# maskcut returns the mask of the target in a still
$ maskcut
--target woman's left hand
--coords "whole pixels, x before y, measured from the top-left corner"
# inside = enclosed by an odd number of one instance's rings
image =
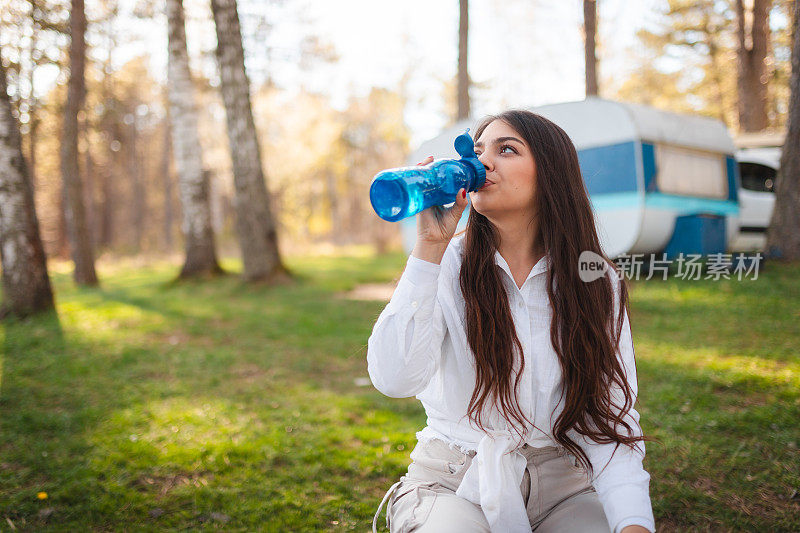
[[[621,531],[621,533],[650,533],[650,531],[646,528],[642,526],[638,525],[631,525],[624,527]]]

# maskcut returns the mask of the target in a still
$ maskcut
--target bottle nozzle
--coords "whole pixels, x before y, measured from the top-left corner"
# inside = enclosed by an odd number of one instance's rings
[[[482,162],[480,162],[477,155],[474,150],[474,142],[469,133],[469,128],[467,128],[464,133],[456,137],[454,144],[457,153],[461,156],[460,160],[474,168],[476,175],[476,179],[468,191],[474,191],[482,187],[485,181],[485,168]]]

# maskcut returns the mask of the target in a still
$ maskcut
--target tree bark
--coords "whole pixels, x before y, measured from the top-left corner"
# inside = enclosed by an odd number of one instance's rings
[[[78,154],[78,115],[83,107],[85,96],[85,39],[86,21],[83,0],[72,0],[70,19],[70,74],[66,104],[65,103],[60,155],[63,184],[66,203],[65,208],[66,222],[72,258],[75,265],[73,277],[77,285],[93,286],[98,284],[94,263],[94,253],[87,225]]]
[[[102,94],[103,112],[101,122],[102,131],[109,141],[104,144],[104,152],[102,159],[101,171],[98,175],[100,198],[97,209],[98,215],[97,241],[99,249],[112,247],[114,239],[114,215],[117,203],[116,192],[116,154],[114,142],[119,140],[119,127],[117,113],[117,107],[112,88],[113,78],[106,74],[102,80]],[[110,17],[105,20],[107,26],[104,30],[108,40],[108,52],[103,63],[104,73],[113,71],[112,65],[113,53],[116,46],[116,40],[112,33]],[[109,11],[108,1],[104,0],[102,4],[105,11]]]
[[[280,258],[275,220],[272,215],[261,160],[261,155],[252,113],[248,80],[245,69],[242,39],[236,0],[211,0],[218,42],[216,53],[220,74],[221,90],[226,112],[227,129],[232,157],[235,191],[236,226],[243,259],[243,278],[248,281],[286,281],[290,276]]]
[[[709,34],[708,46],[711,65],[711,76],[715,89],[717,99],[719,103],[718,118],[727,127],[731,126],[725,112],[727,108],[724,83],[722,73],[720,66],[723,61],[721,57],[722,53],[716,40]]]
[[[770,41],[769,16],[772,0],[753,0],[752,10],[746,10],[743,0],[736,0],[738,47],[738,74],[737,78],[739,127],[741,131],[752,132],[764,130],[768,125],[768,116],[767,112],[768,102],[768,75],[766,61]]]
[[[37,116],[37,99],[35,95],[35,78],[34,74],[36,69],[32,66],[29,72],[28,82],[29,86],[28,110],[29,116],[29,131],[28,135],[29,147],[29,158],[28,165],[30,180],[35,191],[36,175],[36,145],[37,137],[36,137],[39,120]],[[29,49],[28,59],[33,66],[35,62],[34,55],[34,51],[36,44],[36,35],[34,35]]]
[[[86,208],[86,220],[90,241],[92,244],[93,250],[97,250],[98,243],[97,204],[95,199],[96,177],[97,168],[91,154],[91,145],[87,133],[88,128],[85,121],[81,128],[86,149],[83,155],[85,172],[84,204]]]
[[[459,0],[459,6],[460,10],[459,19],[458,56],[457,93],[457,120],[466,119],[471,115],[469,89],[470,82],[468,68],[468,55],[469,17],[468,0]]]
[[[110,150],[111,156],[107,158],[107,162],[100,177],[102,179],[101,190],[101,196],[102,200],[99,207],[99,214],[98,243],[100,248],[109,247],[113,246],[114,220],[114,213],[117,202],[115,190],[115,174],[113,162],[113,158],[114,152]]]
[[[210,208],[208,174],[203,170],[202,149],[199,138],[197,112],[187,49],[183,5],[182,0],[167,0],[166,5],[169,29],[168,88],[173,151],[178,175],[180,199],[183,213],[182,227],[185,243],[185,261],[179,276],[183,278],[222,273],[216,255]]]
[[[0,254],[2,265],[2,281],[4,301],[0,310],[0,319],[9,316],[22,317],[54,308],[54,300],[47,269],[46,261],[35,210],[33,187],[23,153],[19,127],[13,115],[7,92],[6,73],[0,60]]]
[[[331,232],[330,239],[335,244],[339,244],[341,239],[341,221],[339,205],[339,193],[337,187],[336,176],[331,168],[326,171],[326,191],[328,199],[328,203],[330,212]]]
[[[128,174],[131,184],[132,191],[130,220],[133,231],[132,235],[133,249],[136,253],[141,253],[145,230],[144,225],[146,214],[146,194],[142,169],[143,163],[138,149],[139,139],[138,117],[135,106],[131,114],[133,118],[128,130],[129,138],[127,154],[128,158]]]
[[[583,4],[584,12],[585,55],[585,92],[586,96],[598,96],[597,64],[596,49],[597,13],[597,4],[596,0],[584,0]]]
[[[163,238],[164,248],[167,251],[172,251],[173,245],[173,237],[172,232],[174,215],[172,203],[173,193],[172,191],[173,187],[170,165],[172,153],[171,152],[171,135],[169,106],[167,106],[167,116],[163,125],[164,137],[162,151],[161,172],[164,200]]]
[[[800,53],[800,0],[794,0],[793,37],[791,60],[790,97],[787,135],[784,143],[779,172],[776,180],[775,193],[775,202],[767,235],[766,256],[786,260],[800,260]]]

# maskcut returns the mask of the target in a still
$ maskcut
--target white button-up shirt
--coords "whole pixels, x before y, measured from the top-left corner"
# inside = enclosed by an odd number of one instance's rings
[[[459,273],[464,234],[451,239],[440,265],[410,256],[391,299],[376,321],[368,342],[368,372],[374,387],[387,396],[398,398],[417,396],[427,413],[427,427],[417,433],[418,439],[439,438],[477,452],[456,493],[481,507],[493,533],[530,533],[530,526],[520,488],[527,463],[525,456],[517,450],[524,442],[534,447],[561,446],[552,437],[552,424],[563,410],[561,369],[550,339],[551,308],[546,290],[546,272],[550,267],[549,257],[545,256],[534,266],[521,288],[517,286],[506,261],[498,251],[494,260],[506,274],[503,278],[518,337],[523,347],[525,366],[518,399],[520,408],[543,432],[531,427],[522,441],[494,406],[485,407],[483,422],[489,429],[485,432],[467,420],[467,409],[475,384],[475,362],[467,341],[464,301],[459,285]],[[612,532],[619,533],[626,525],[639,524],[654,533],[655,527],[649,494],[650,475],[643,468],[644,442],[636,443],[637,452],[621,444],[614,453],[615,443],[598,444],[570,429],[569,435],[588,455],[594,468],[592,483],[599,497]],[[618,352],[635,398],[638,392],[633,344],[628,316],[626,312]],[[642,434],[637,410],[630,408],[625,419],[637,436]],[[617,387],[612,390],[616,405],[624,405],[624,393]],[[619,290],[614,269],[609,269],[616,295]],[[615,317],[619,306],[615,296]]]

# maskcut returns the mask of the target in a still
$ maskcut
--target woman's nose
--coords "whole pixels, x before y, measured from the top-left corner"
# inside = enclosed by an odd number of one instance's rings
[[[482,163],[487,171],[491,171],[491,163],[490,159],[487,155],[486,157],[486,152],[484,152],[478,156],[478,160]]]

